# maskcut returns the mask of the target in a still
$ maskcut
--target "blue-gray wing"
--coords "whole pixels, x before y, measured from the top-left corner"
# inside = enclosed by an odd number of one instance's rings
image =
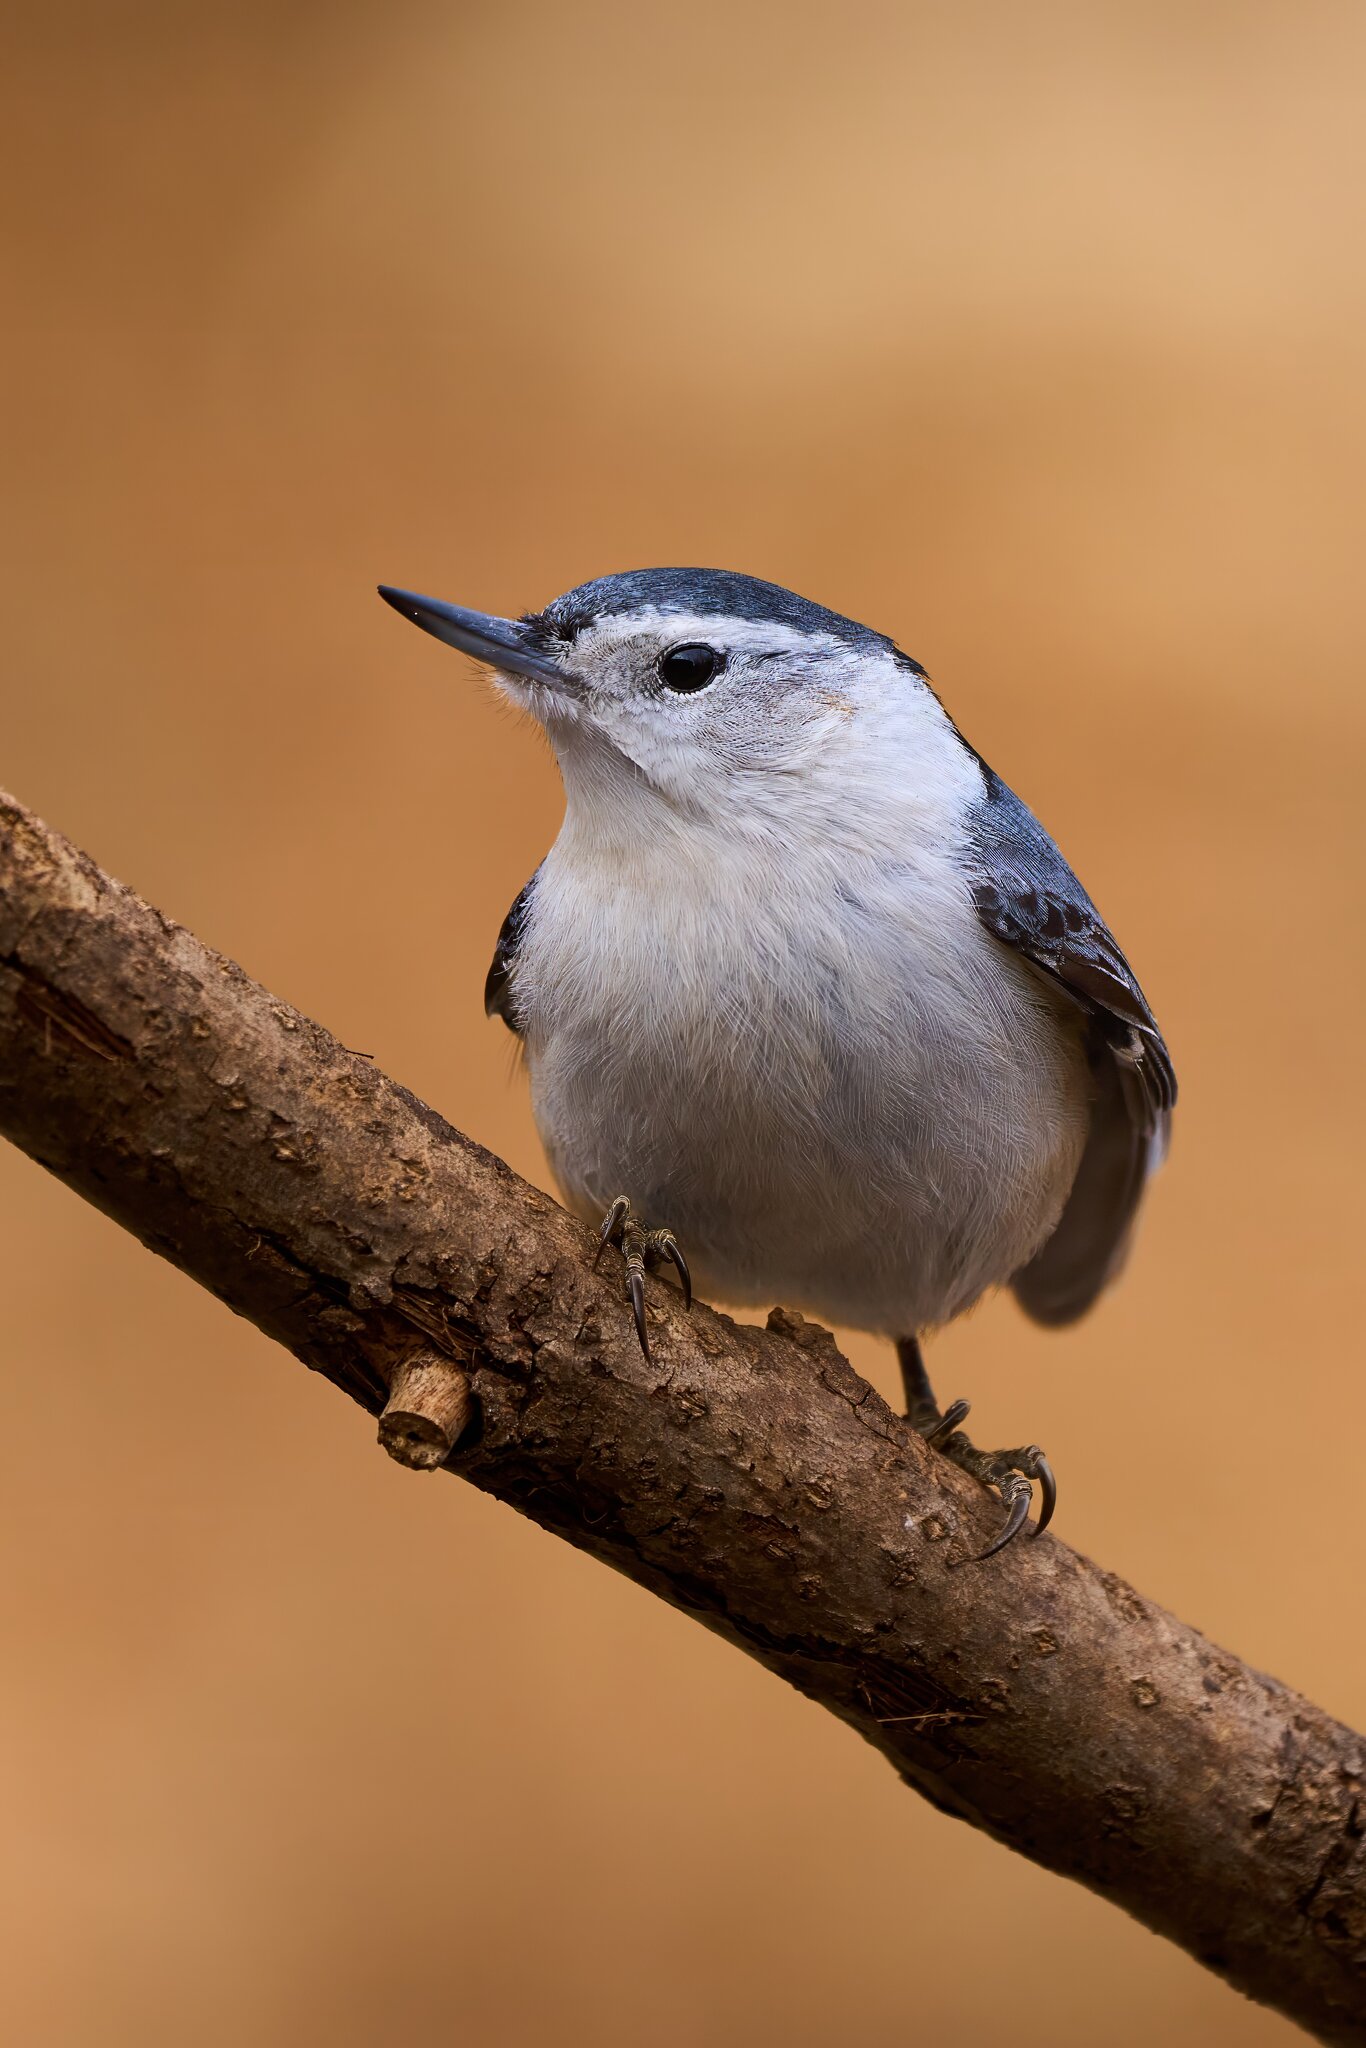
[[[516,961],[522,933],[539,871],[539,867],[519,893],[500,927],[491,964],[486,979],[484,997],[486,1015],[499,1017],[516,1036],[522,1036],[522,1023],[516,1006],[515,983]]]
[[[984,765],[985,797],[974,818],[972,854],[975,907],[988,930],[1065,990],[1085,1015],[1096,1089],[1090,1133],[1074,1186],[1053,1235],[1010,1283],[1021,1304],[1037,1321],[1055,1325],[1073,1321],[1089,1308],[1123,1263],[1145,1183],[1165,1152],[1177,1087],[1171,1059],[1154,1015],[1125,957],[1068,864],[1028,808]]]

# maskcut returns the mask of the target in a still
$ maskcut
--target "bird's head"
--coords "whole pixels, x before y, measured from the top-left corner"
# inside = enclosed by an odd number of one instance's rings
[[[573,589],[541,611],[512,621],[381,585],[385,600],[433,636],[487,664],[508,696],[538,717],[553,743],[570,797],[595,807],[652,796],[677,815],[734,818],[744,811],[772,820],[802,787],[813,795],[825,784],[843,807],[859,801],[861,783],[891,756],[913,773],[905,744],[932,726],[952,732],[919,666],[883,635],[775,585],[738,574],[705,569],[661,568],[608,576]]]

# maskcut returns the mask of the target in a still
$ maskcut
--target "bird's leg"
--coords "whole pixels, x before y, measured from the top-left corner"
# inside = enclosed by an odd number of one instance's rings
[[[1049,1524],[1056,1502],[1056,1483],[1049,1462],[1038,1446],[1030,1445],[1007,1451],[984,1452],[977,1449],[959,1426],[968,1416],[970,1403],[960,1398],[941,1411],[935,1398],[917,1339],[898,1340],[897,1349],[905,1386],[907,1419],[923,1438],[984,1485],[995,1488],[1007,1512],[1002,1529],[985,1550],[963,1563],[983,1562],[1013,1540],[1025,1523],[1032,1498],[1032,1480],[1039,1482],[1042,1504],[1036,1535]]]
[[[608,1243],[618,1244],[624,1256],[627,1298],[631,1301],[636,1330],[642,1350],[647,1359],[651,1356],[645,1313],[644,1282],[647,1260],[652,1257],[669,1258],[677,1271],[681,1283],[685,1310],[690,1309],[692,1300],[691,1278],[685,1258],[672,1231],[665,1229],[647,1229],[635,1218],[629,1198],[621,1194],[610,1203],[601,1227],[595,1263]]]

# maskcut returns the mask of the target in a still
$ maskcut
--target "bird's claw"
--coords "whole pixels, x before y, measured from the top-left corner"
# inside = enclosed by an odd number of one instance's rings
[[[630,1214],[630,1203],[627,1197],[618,1195],[609,1206],[602,1223],[593,1262],[596,1267],[606,1246],[620,1235],[624,1222]]]
[[[692,1306],[692,1288],[690,1272],[684,1255],[672,1231],[665,1229],[646,1230],[634,1217],[629,1197],[618,1196],[610,1204],[603,1221],[594,1258],[595,1266],[608,1243],[620,1245],[625,1262],[626,1294],[631,1303],[634,1323],[643,1354],[648,1360],[651,1356],[645,1309],[644,1283],[647,1257],[654,1256],[668,1258],[677,1271],[681,1285],[685,1311]]]
[[[938,1420],[921,1432],[928,1444],[937,1447],[965,1421],[970,1412],[971,1404],[967,1400],[960,1398],[953,1401]]]
[[[1006,1511],[1005,1521],[993,1540],[981,1551],[957,1562],[961,1564],[981,1563],[1003,1549],[1020,1533],[1027,1519],[1033,1498],[1033,1481],[1040,1485],[1041,1509],[1034,1533],[1041,1534],[1053,1517],[1057,1496],[1056,1480],[1048,1460],[1037,1445],[993,1453],[979,1452],[961,1432],[940,1446],[954,1462],[997,1492]]]
[[[643,1354],[648,1360],[651,1355],[645,1312],[644,1279],[643,1267],[631,1267],[628,1262],[627,1288],[632,1306],[634,1323]]]
[[[1004,1524],[985,1549],[958,1563],[982,1563],[1012,1542],[1026,1523],[1033,1496],[1033,1482],[1039,1486],[1041,1509],[1034,1534],[1042,1533],[1052,1519],[1057,1499],[1056,1481],[1049,1461],[1036,1444],[1002,1452],[980,1452],[959,1427],[969,1414],[969,1402],[956,1399],[940,1414],[929,1397],[918,1405],[910,1420],[927,1443],[999,1495],[1006,1512]]]
[[[647,1236],[647,1248],[670,1260],[678,1274],[681,1286],[685,1311],[690,1310],[692,1303],[692,1287],[690,1271],[682,1251],[672,1231],[665,1229],[650,1231]]]
[[[1003,1549],[1019,1533],[1027,1518],[1032,1496],[1032,1489],[1028,1480],[1021,1474],[1011,1471],[997,1483],[997,1490],[1006,1509],[1006,1518],[999,1532],[987,1547],[962,1563],[980,1563]]]
[[[1046,1456],[1035,1447],[1035,1470],[1032,1476],[1038,1479],[1042,1501],[1042,1507],[1036,1526],[1036,1535],[1042,1533],[1051,1521],[1057,1502],[1057,1488],[1055,1475]]]
[[[995,1489],[1005,1509],[1005,1522],[986,1549],[956,1563],[981,1563],[1014,1541],[1027,1519],[1032,1497],[1032,1482],[1038,1482],[1042,1506],[1035,1532],[1041,1534],[1053,1517],[1057,1495],[1056,1483],[1050,1463],[1036,1444],[1000,1452],[980,1452],[959,1427],[969,1414],[969,1404],[960,1398],[941,1411],[935,1397],[918,1340],[913,1337],[900,1340],[897,1347],[906,1391],[906,1416],[913,1429],[927,1442],[985,1486]]]

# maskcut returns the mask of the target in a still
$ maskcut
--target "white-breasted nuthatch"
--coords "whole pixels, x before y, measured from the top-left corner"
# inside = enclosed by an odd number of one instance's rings
[[[514,622],[383,586],[385,600],[425,630],[490,667],[503,691],[544,725],[562,770],[567,808],[559,837],[503,922],[485,1001],[523,1040],[538,1131],[566,1201],[622,1247],[640,1340],[648,1351],[642,1278],[651,1255],[736,1305],[778,1301],[897,1341],[913,1425],[1003,1498],[1006,1522],[984,1558],[1018,1533],[1039,1480],[1043,1528],[1055,1504],[1054,1476],[1038,1447],[982,1453],[959,1430],[968,1404],[937,1408],[917,1340],[1002,1284],[1043,1324],[1078,1318],[1120,1269],[1146,1181],[1165,1149],[1176,1082],[1161,1032],[1124,955],[1048,834],[957,731],[920,666],[883,635],[773,585],[734,573],[674,567],[603,577]]]

